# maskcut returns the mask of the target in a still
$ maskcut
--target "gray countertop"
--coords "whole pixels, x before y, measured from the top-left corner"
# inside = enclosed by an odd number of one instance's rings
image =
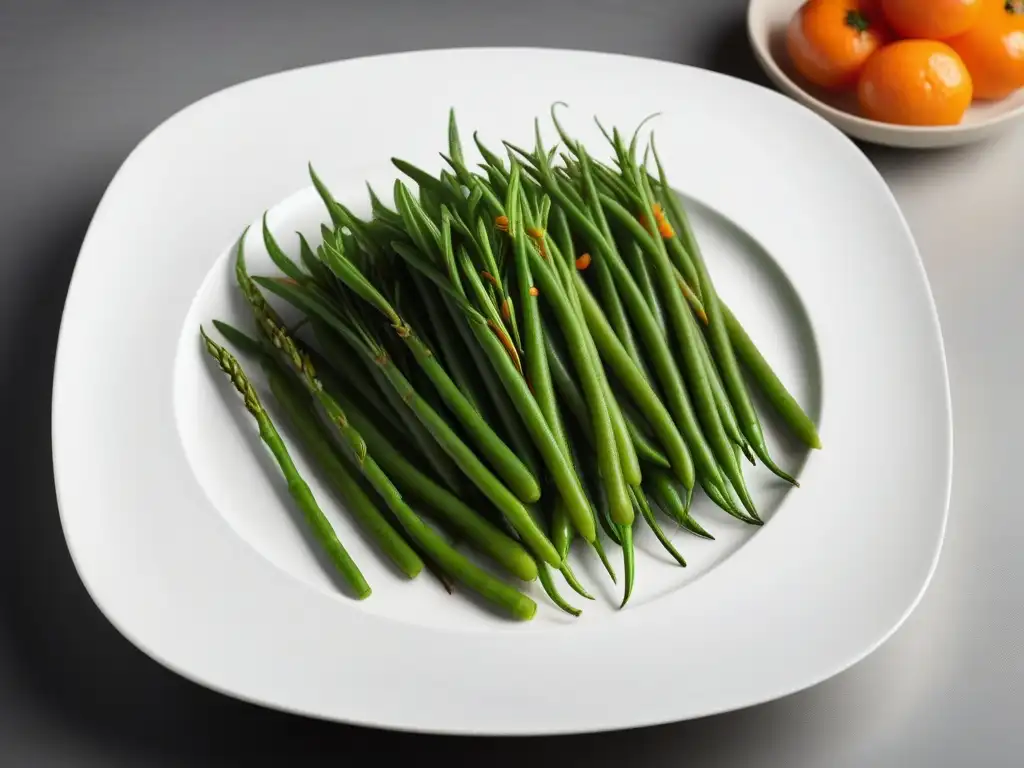
[[[168,672],[136,650],[107,623],[85,593],[64,546],[53,489],[49,421],[53,356],[63,299],[82,238],[103,191],[124,157],[151,129],[180,108],[221,87],[287,68],[374,53],[449,46],[526,45],[614,51],[699,65],[763,83],[745,42],[743,0],[518,0],[403,0],[294,2],[255,0],[160,2],[37,2],[0,4],[0,215],[4,245],[0,254],[0,357],[7,453],[0,531],[0,749],[5,765],[180,765],[280,763],[303,754],[330,756],[443,754],[457,764],[513,765],[536,758],[568,765],[784,765],[796,767],[1020,765],[1024,731],[1016,721],[1024,710],[1024,578],[1013,444],[1024,431],[1024,362],[1018,337],[1024,318],[1024,256],[1019,215],[1024,194],[1024,129],[967,149],[922,154],[866,148],[897,196],[919,243],[940,312],[949,361],[955,421],[955,472],[948,538],[934,581],[917,610],[898,633],[864,663],[814,688],[767,705],[698,721],[631,732],[536,741],[420,737],[352,728],[271,712],[211,693]]]

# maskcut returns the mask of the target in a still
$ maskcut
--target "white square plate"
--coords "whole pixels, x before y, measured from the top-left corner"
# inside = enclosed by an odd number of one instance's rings
[[[906,224],[882,179],[854,145],[815,114],[768,90],[706,71],[623,56],[547,50],[440,50],[348,61],[289,72],[239,85],[195,103],[157,128],[127,159],[106,192],[85,239],[67,300],[57,356],[53,408],[54,469],[65,536],[81,577],[100,609],[131,641],[167,667],[214,689],[268,706],[349,722],[410,730],[478,734],[541,734],[604,730],[679,720],[763,702],[819,682],[861,659],[894,632],[918,601],[934,569],[944,529],[950,482],[951,418],[940,331],[924,272]],[[359,604],[339,594],[296,527],[242,409],[200,349],[198,323],[242,317],[229,282],[227,254],[244,226],[269,208],[271,228],[290,250],[297,229],[316,239],[324,214],[307,184],[306,163],[311,160],[337,196],[363,211],[367,178],[380,192],[391,188],[391,155],[439,169],[448,109],[454,105],[465,133],[478,129],[485,141],[530,140],[533,120],[560,99],[569,102],[568,127],[600,154],[603,144],[590,116],[629,130],[650,112],[670,178],[688,199],[716,283],[782,377],[819,423],[825,449],[809,456],[774,430],[768,436],[784,464],[799,470],[803,488],[788,491],[759,468],[747,473],[768,524],[755,532],[704,506],[696,513],[718,540],[673,533],[690,565],[682,570],[647,540],[640,540],[635,598],[622,612],[589,558],[579,556],[579,572],[600,594],[575,621],[544,601],[533,623],[512,624],[424,577],[408,584],[386,569],[315,480],[312,487],[375,590]],[[248,242],[252,271],[267,268],[266,254],[253,236]]]

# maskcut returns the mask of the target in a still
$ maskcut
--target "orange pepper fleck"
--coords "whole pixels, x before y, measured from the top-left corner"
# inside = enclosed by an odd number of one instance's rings
[[[503,300],[500,309],[503,319],[507,321],[510,320],[510,310],[509,305],[507,300]]]
[[[518,372],[522,375],[523,371],[522,366],[517,350],[505,331],[495,321],[488,319],[487,324],[497,336],[512,360]]]
[[[664,211],[660,203],[654,203],[652,209],[659,234],[665,239],[669,239],[675,236],[674,230],[664,214]],[[646,214],[641,213],[637,218],[645,230],[653,234],[649,219]]]
[[[509,222],[507,216],[502,215],[495,218],[495,225],[497,229],[504,232],[508,232]]]
[[[539,295],[539,291],[535,286],[531,286],[529,289],[529,295],[535,297]]]
[[[675,233],[671,225],[668,221],[660,204],[656,202],[653,206],[653,211],[658,227],[658,231],[664,239],[669,239],[673,237]]]
[[[480,273],[482,277],[493,285],[497,288],[501,288],[496,278],[489,272],[485,270]]]
[[[584,253],[577,258],[575,262],[577,269],[581,271],[586,270],[590,265],[592,260],[589,253]]]

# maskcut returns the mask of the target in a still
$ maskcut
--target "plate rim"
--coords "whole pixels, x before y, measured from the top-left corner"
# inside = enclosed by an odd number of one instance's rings
[[[937,310],[921,257],[909,227],[889,189],[885,186],[891,204],[907,235],[928,302],[931,325],[943,374],[942,395],[945,418],[942,431],[948,445],[943,470],[942,508],[937,540],[927,573],[917,589],[915,596],[892,627],[871,646],[815,680],[802,680],[790,689],[768,693],[763,698],[743,701],[731,706],[708,710],[697,716],[704,716],[762,703],[812,686],[850,667],[874,651],[899,629],[918,604],[931,581],[940,556],[948,520],[952,478],[953,437],[951,398],[944,343]],[[523,55],[544,54],[595,57],[686,69],[695,77],[735,79],[728,76],[692,67],[635,56],[559,49],[522,47],[484,48],[467,47],[391,53],[325,63],[278,72],[238,83],[210,94],[178,111],[159,124],[133,149],[110,182],[91,221],[74,270],[68,293],[69,300],[81,281],[83,259],[96,219],[128,162],[170,123],[186,112],[225,94],[259,82],[321,69],[329,69],[357,63],[451,53],[465,56],[488,55],[496,53]],[[272,708],[327,720],[339,719],[315,710],[289,706],[219,686],[149,648],[96,594],[84,570],[67,525],[68,498],[62,488],[58,451],[62,423],[58,409],[58,395],[67,362],[67,333],[68,313],[62,313],[54,371],[51,431],[56,493],[65,540],[80,579],[101,612],[130,642],[159,663],[192,681],[236,698]],[[514,729],[477,731],[458,728],[417,727],[408,723],[398,725],[346,718],[345,721],[375,727],[433,733],[553,734],[594,732],[659,724],[678,719],[670,716],[664,719],[626,720],[620,725],[609,727],[600,724],[592,729],[576,725],[524,731]],[[819,115],[775,92],[741,80],[747,87],[770,93],[772,97],[805,111],[831,130],[839,131]]]

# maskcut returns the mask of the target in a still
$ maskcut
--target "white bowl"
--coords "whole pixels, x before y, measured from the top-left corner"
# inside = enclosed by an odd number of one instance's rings
[[[918,148],[936,148],[962,145],[988,138],[1024,120],[1024,89],[999,102],[973,104],[959,125],[925,127],[894,125],[859,117],[855,93],[831,93],[809,83],[797,73],[791,64],[785,48],[785,31],[791,18],[803,0],[750,0],[747,17],[748,35],[756,57],[767,74],[782,91],[816,112],[852,137],[873,143],[897,147]]]

